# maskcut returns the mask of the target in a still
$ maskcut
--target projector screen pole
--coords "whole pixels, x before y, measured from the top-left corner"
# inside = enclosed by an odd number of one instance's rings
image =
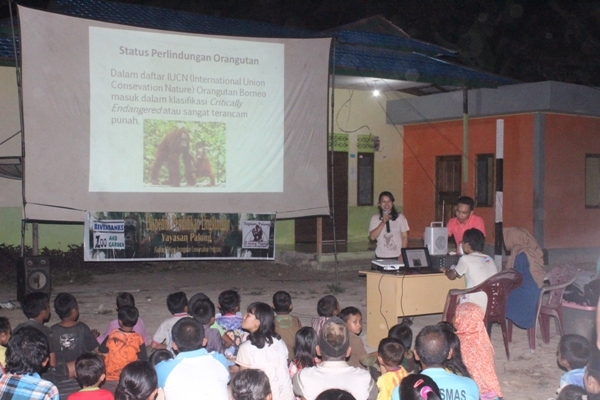
[[[23,108],[22,79],[19,61],[16,40],[15,25],[13,13],[13,0],[9,0],[8,5],[11,24],[11,28],[13,44],[13,48],[15,64],[15,70],[18,96],[19,116],[21,139],[21,171],[22,175],[21,179],[22,193],[22,221],[26,220],[25,209],[26,202],[25,189],[25,149],[24,126]],[[25,222],[22,222],[21,237],[21,256],[24,257],[25,239]],[[33,244],[37,247],[37,237]]]
[[[331,77],[331,84],[330,89],[331,93],[330,122],[330,130],[329,135],[331,139],[331,145],[329,149],[330,153],[330,166],[331,170],[330,172],[331,176],[330,183],[331,190],[330,191],[330,213],[332,226],[333,240],[333,248],[335,264],[335,270],[336,284],[339,284],[339,274],[338,267],[337,248],[336,225],[335,213],[334,178],[334,118],[335,112],[334,108],[335,104],[335,76],[336,54],[337,37],[333,37],[331,50],[332,54],[331,59],[332,70]]]

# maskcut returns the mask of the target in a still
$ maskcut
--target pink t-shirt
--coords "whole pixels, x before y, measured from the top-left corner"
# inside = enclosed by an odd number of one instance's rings
[[[469,218],[464,225],[459,222],[457,218],[451,218],[447,224],[448,232],[448,236],[453,236],[458,247],[462,241],[464,232],[469,229],[474,228],[480,230],[485,237],[486,235],[484,222],[482,218],[474,214],[472,214]]]

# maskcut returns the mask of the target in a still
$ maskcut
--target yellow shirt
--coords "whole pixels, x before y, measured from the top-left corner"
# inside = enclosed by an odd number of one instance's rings
[[[377,400],[387,400],[391,399],[393,390],[399,385],[403,378],[409,375],[403,367],[398,367],[400,368],[394,371],[390,371],[380,376],[377,381],[377,385],[379,390]]]
[[[6,347],[0,345],[0,365],[3,367],[5,367],[5,359]]]

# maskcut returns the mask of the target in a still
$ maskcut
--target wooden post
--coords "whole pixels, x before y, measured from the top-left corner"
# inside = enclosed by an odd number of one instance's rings
[[[322,228],[323,218],[321,217],[317,217],[317,224],[316,228],[317,230],[316,235],[316,239],[317,255],[321,255],[323,251],[323,226]]]

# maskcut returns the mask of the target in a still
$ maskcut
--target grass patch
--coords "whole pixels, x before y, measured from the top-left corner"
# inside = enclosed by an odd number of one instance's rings
[[[330,293],[337,294],[345,293],[346,289],[338,283],[330,283],[332,284],[328,284],[327,287],[329,289]]]

